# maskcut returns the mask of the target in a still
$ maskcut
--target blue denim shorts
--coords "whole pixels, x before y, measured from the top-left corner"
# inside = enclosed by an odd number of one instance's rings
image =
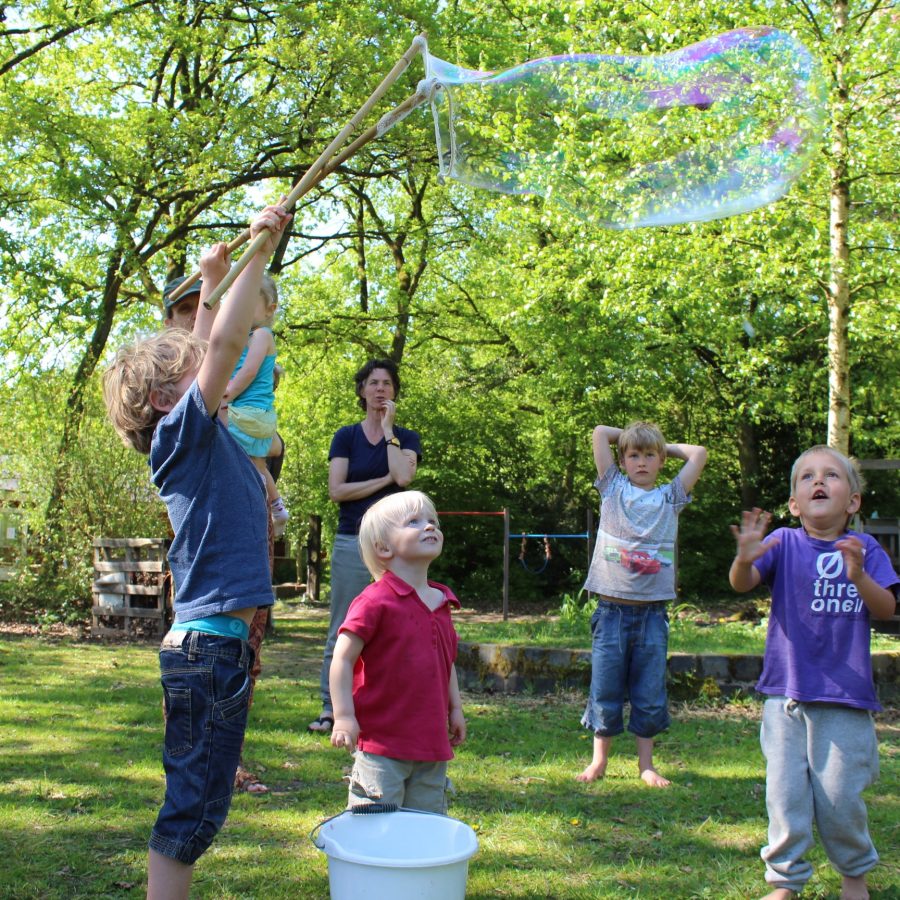
[[[166,777],[165,800],[153,829],[149,845],[152,850],[186,864],[193,864],[206,850],[224,823],[229,808],[247,722],[251,686],[249,674],[253,653],[246,641],[191,631],[169,633],[163,640],[159,654],[166,715],[165,744],[163,758]]]
[[[651,602],[638,606],[600,600],[591,620],[592,640],[592,671],[590,695],[581,723],[600,737],[612,737],[624,732],[623,709],[626,697],[630,703],[629,731],[639,737],[651,738],[668,727],[670,722],[667,706],[666,676],[667,672],[668,616],[666,602]]]

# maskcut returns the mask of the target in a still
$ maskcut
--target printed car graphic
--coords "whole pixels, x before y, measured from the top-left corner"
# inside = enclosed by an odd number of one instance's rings
[[[604,553],[605,559],[619,564],[630,571],[640,574],[655,574],[659,572],[664,564],[669,565],[668,561],[662,561],[641,550],[629,550],[625,548],[613,547],[606,547]]]

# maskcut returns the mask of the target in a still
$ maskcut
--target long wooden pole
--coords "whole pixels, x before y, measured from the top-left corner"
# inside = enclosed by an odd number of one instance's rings
[[[411,112],[429,100],[431,88],[434,82],[422,82],[416,92],[401,103],[383,115],[376,124],[372,126],[336,156],[320,172],[304,193],[306,193],[335,171],[364,146],[384,133],[406,117]],[[197,271],[185,279],[171,294],[172,300],[176,301],[201,278],[201,273]],[[227,245],[228,254],[232,253],[250,240],[251,233],[249,227]],[[300,199],[299,193],[294,200],[293,205]]]
[[[300,182],[295,186],[282,203],[287,210],[291,210],[299,198],[309,191],[326,174],[325,170],[334,155],[382,97],[406,69],[418,53],[426,46],[425,35],[421,34],[414,39],[408,49],[372,94],[306,172]],[[205,301],[207,307],[212,308],[219,300],[267,239],[267,235],[261,234],[255,239],[234,264],[225,277]],[[378,126],[374,127],[368,141],[379,135]],[[364,145],[357,140],[353,146],[353,153]],[[180,286],[183,290],[187,290],[187,281]],[[342,154],[341,163],[350,156]],[[229,244],[235,244],[239,238]]]

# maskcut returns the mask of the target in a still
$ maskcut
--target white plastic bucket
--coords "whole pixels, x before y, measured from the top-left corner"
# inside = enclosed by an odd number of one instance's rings
[[[479,848],[474,831],[464,823],[447,816],[401,809],[396,811],[362,814],[346,811],[322,824],[313,835],[314,844],[327,854],[331,900],[464,900],[469,860]]]

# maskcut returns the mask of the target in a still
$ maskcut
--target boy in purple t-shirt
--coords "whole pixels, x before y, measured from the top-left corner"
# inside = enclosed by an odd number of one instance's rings
[[[731,526],[737,540],[737,554],[728,576],[735,591],[746,592],[765,582],[773,591],[762,675],[756,689],[766,695],[760,739],[766,762],[766,802],[769,819],[768,843],[760,853],[766,864],[766,881],[775,887],[765,900],[787,900],[800,891],[813,872],[804,856],[813,843],[813,820],[831,863],[842,876],[841,900],[864,900],[869,897],[865,875],[879,860],[868,832],[863,790],[878,777],[878,758],[873,712],[880,709],[873,684],[869,644],[870,616],[882,620],[895,614],[898,579],[884,550],[870,536],[847,530],[848,522],[861,506],[862,479],[854,463],[838,451],[820,445],[807,450],[795,461],[791,474],[790,512],[801,520],[801,529],[780,528],[763,542],[771,515],[759,509],[744,512],[740,527]]]
[[[434,506],[425,494],[410,490],[382,498],[365,513],[359,531],[359,546],[364,562],[376,580],[353,600],[339,632],[330,669],[330,688],[335,717],[331,743],[355,753],[350,779],[349,806],[354,807],[376,802],[441,813],[446,813],[447,762],[454,756],[452,748],[464,742],[466,731],[455,666],[458,639],[451,621],[450,606],[460,605],[450,589],[427,578],[428,565],[441,553],[443,540]]]

